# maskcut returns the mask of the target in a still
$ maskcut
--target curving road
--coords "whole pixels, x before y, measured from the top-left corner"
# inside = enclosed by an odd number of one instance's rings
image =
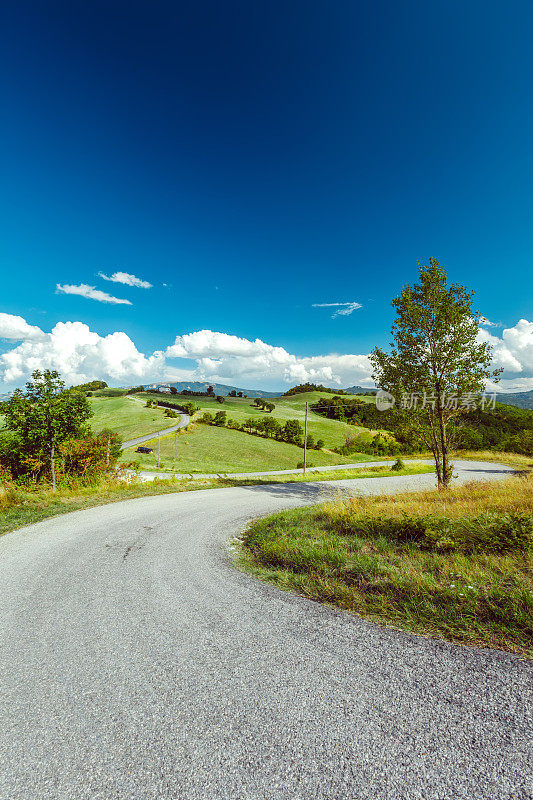
[[[120,449],[122,450],[139,445],[157,438],[167,435],[187,426],[190,422],[190,416],[184,413],[178,412],[180,420],[178,423],[165,429],[144,435],[122,443]],[[127,397],[133,401],[145,404],[145,400],[131,395]]]
[[[0,541],[1,582],[0,601],[0,799],[5,800],[311,800],[525,800],[530,797],[531,665],[507,653],[456,646],[388,629],[274,589],[233,569],[226,544],[253,516],[315,502],[337,489],[366,493],[430,486],[432,475],[365,480],[230,488],[148,497],[57,517],[4,536]],[[511,470],[494,464],[456,462],[460,480],[502,478]]]

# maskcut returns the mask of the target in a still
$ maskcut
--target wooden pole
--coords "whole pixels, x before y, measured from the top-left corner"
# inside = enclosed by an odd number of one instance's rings
[[[307,432],[308,410],[308,402],[306,402],[305,409],[305,414],[304,437],[304,459],[303,474],[306,475],[306,468],[307,446]]]
[[[55,462],[55,449],[54,444],[52,441],[51,450],[51,470],[52,482],[53,492],[57,491],[56,490],[56,485]]]
[[[162,437],[158,436],[158,461],[157,466],[159,470],[160,464],[160,442],[161,438]]]

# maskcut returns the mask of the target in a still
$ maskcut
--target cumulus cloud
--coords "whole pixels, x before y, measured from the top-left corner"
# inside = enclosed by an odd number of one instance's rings
[[[82,296],[100,302],[114,304],[122,304],[133,305],[129,300],[115,297],[86,284],[74,285],[67,285],[56,284],[56,293],[62,293]]]
[[[344,302],[340,303],[316,303],[311,306],[314,308],[336,308],[336,309],[330,318],[334,319],[339,316],[347,316],[352,314],[356,310],[362,308],[361,304],[357,302]]]
[[[147,289],[152,288],[152,284],[147,281],[141,279],[130,273],[118,271],[109,276],[105,275],[102,271],[97,274],[104,280],[122,284],[134,287]]]
[[[296,355],[279,346],[272,345],[260,339],[250,339],[212,330],[201,330],[178,336],[165,352],[157,351],[148,355],[141,353],[125,332],[118,331],[102,337],[82,322],[58,322],[49,334],[29,324],[21,317],[0,313],[0,336],[21,343],[0,355],[0,382],[10,386],[21,385],[35,369],[57,369],[68,383],[79,383],[94,379],[103,379],[112,385],[125,385],[165,380],[204,380],[239,385],[250,388],[275,388],[307,381],[341,387],[353,385],[372,386],[370,361],[366,354]],[[488,389],[499,391],[516,391],[533,389],[533,323],[523,319],[514,326],[503,330],[500,337],[483,328],[479,329],[479,340],[489,342],[494,348],[494,366],[504,366],[503,380]]]
[[[20,316],[0,312],[0,338],[18,341],[34,341],[43,339],[46,335],[39,327],[30,325]]]
[[[171,358],[193,359],[196,363],[195,376],[200,379],[222,381],[259,382],[268,382],[271,386],[282,381],[287,383],[314,382],[325,382],[340,386],[362,383],[371,386],[371,366],[367,355],[338,355],[299,357],[278,346],[268,344],[259,339],[250,340],[221,332],[202,330],[176,337],[175,343],[166,349],[166,355]]]
[[[478,336],[479,340],[489,343],[493,349],[493,363],[495,367],[502,367],[504,371],[499,384],[491,384],[492,388],[508,391],[525,391],[533,388],[533,323],[521,318],[513,327],[504,329],[499,337],[480,327]]]
[[[43,334],[40,340],[26,340],[13,349],[0,355],[0,382],[10,385],[21,385],[35,369],[57,369],[67,384],[75,384],[94,379],[103,379],[112,384],[127,384],[163,378],[165,360],[162,352],[156,352],[148,357],[139,352],[131,339],[123,332],[115,332],[103,337],[90,330],[89,326],[80,322],[58,322],[50,333]]]

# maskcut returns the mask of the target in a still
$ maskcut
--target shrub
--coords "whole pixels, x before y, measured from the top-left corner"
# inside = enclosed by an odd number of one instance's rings
[[[348,513],[339,515],[336,520],[336,525],[343,534],[354,535],[375,539],[382,537],[400,543],[417,543],[421,548],[440,551],[447,550],[454,550],[465,553],[482,552],[503,553],[513,550],[530,550],[533,546],[533,515],[518,511],[509,512],[486,512],[472,518],[451,518],[428,515],[422,516],[412,516],[405,514],[400,517],[361,516],[356,518]]]
[[[399,472],[399,471],[403,471],[405,469],[405,465],[401,458],[399,456],[393,465],[392,464],[391,470]]]

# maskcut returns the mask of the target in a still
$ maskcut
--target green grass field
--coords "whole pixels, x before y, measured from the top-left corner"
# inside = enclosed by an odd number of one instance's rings
[[[94,432],[97,433],[105,428],[115,431],[125,440],[131,439],[167,428],[177,421],[167,418],[162,409],[150,408],[145,408],[141,403],[127,397],[92,397],[88,399],[94,416],[89,421]]]
[[[168,395],[163,397],[156,393],[146,393],[143,397],[177,403],[190,401],[201,408],[200,415],[204,410],[213,413],[221,410],[226,411],[228,419],[235,419],[242,423],[247,418],[265,416],[265,413],[253,405],[253,398],[235,398],[225,397],[224,403],[220,404],[214,399],[203,397],[180,397]],[[344,444],[346,430],[353,432],[365,429],[351,427],[342,422],[327,419],[309,410],[308,419],[308,432],[315,440],[322,439],[327,449]],[[276,406],[271,415],[283,424],[288,419],[297,419],[303,424],[305,416],[305,403],[314,404],[327,395],[319,392],[310,392],[287,397],[267,398]],[[370,401],[374,398],[361,398]]]
[[[294,445],[250,435],[239,431],[211,426],[194,424],[186,431],[161,438],[161,457],[159,470],[163,471],[191,473],[218,473],[294,469],[303,458],[303,449]],[[365,461],[373,460],[370,456],[362,455],[356,458],[347,458],[329,452],[308,451],[308,463],[318,466],[350,463],[358,460]],[[146,444],[154,449],[153,454],[140,454],[135,452],[136,447],[123,451],[122,462],[136,461],[142,469],[151,470],[157,469],[157,439]]]

